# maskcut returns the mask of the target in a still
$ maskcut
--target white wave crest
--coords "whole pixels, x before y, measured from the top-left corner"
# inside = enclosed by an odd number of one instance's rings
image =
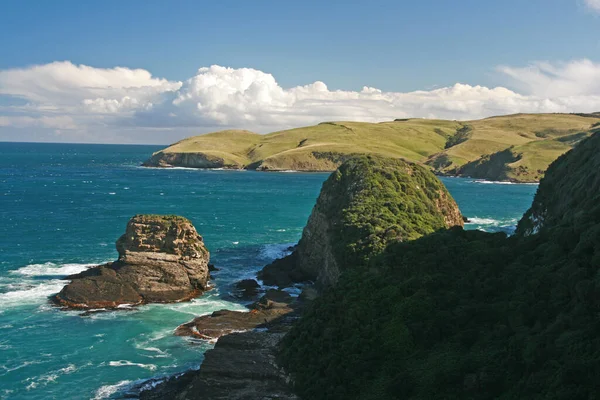
[[[50,262],[39,264],[31,264],[9,272],[16,274],[26,276],[66,276],[78,273],[98,264],[83,264],[73,263],[59,264]]]
[[[120,390],[127,387],[132,383],[128,380],[125,380],[113,385],[106,385],[101,387],[96,391],[95,396],[92,400],[100,400],[107,399],[111,396],[116,393]]]
[[[130,366],[135,366],[153,371],[157,369],[157,366],[153,364],[148,364],[136,363],[126,360],[120,360],[118,361],[111,361],[110,360],[109,365],[113,367]]]
[[[539,183],[531,182],[524,183],[520,182],[502,181],[497,181],[481,180],[477,179],[472,181],[474,182],[472,183],[488,184],[509,185],[535,185],[535,186],[539,185]]]
[[[483,218],[471,217],[473,218],[468,218],[468,220],[467,224],[482,225],[495,225],[499,223],[501,221],[489,218]]]
[[[297,243],[285,243],[283,244],[268,244],[263,246],[260,251],[260,257],[264,259],[272,261],[273,260],[284,257],[292,253],[289,249]]]
[[[478,225],[485,225],[497,227],[507,227],[512,226],[517,224],[518,220],[515,218],[502,220],[487,218],[469,217],[467,224]]]
[[[171,355],[167,352],[155,347],[143,347],[143,343],[142,345],[136,345],[136,348],[149,352],[155,353],[154,355],[150,355],[149,357],[156,358],[167,358]]]
[[[25,283],[20,285],[22,289],[11,291],[4,293],[0,293],[0,307],[4,308],[18,306],[28,304],[35,304],[45,301],[49,296],[58,292],[63,288],[66,283],[65,281],[57,280],[52,280],[37,284],[29,284]]]

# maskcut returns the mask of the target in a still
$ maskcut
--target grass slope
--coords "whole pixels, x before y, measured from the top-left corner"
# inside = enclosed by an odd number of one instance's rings
[[[440,120],[410,119],[379,123],[349,122],[326,122],[318,125],[281,131],[264,135],[238,130],[223,131],[187,138],[153,155],[154,161],[163,160],[162,164],[155,162],[147,165],[162,166],[193,166],[189,165],[174,165],[171,159],[183,164],[188,157],[168,158],[175,154],[201,154],[213,161],[215,166],[267,170],[333,171],[350,155],[361,154],[374,154],[405,159],[426,164],[441,174],[484,176],[489,179],[508,179],[518,181],[538,180],[551,162],[572,147],[578,140],[562,140],[580,135],[587,136],[596,124],[600,123],[600,115],[552,114],[519,114],[464,122]],[[511,157],[496,157],[496,162],[490,165],[489,160],[494,154],[503,152],[511,148]]]

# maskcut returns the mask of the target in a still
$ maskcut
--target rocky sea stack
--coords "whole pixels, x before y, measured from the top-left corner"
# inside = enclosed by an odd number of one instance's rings
[[[117,240],[116,245],[119,256],[117,261],[91,268],[81,273],[65,277],[72,281],[51,299],[56,304],[70,308],[82,309],[99,308],[114,308],[124,304],[135,305],[156,302],[175,302],[188,300],[199,295],[207,289],[209,253],[204,245],[203,240],[189,220],[180,216],[136,215],[127,224],[126,233]]]
[[[276,261],[262,270],[258,276],[265,284],[286,287],[295,282],[314,281],[320,287],[328,286],[336,283],[340,275],[347,266],[363,263],[371,256],[384,250],[388,243],[413,240],[441,229],[465,225],[457,205],[444,186],[429,170],[415,163],[402,160],[369,155],[356,157],[345,162],[325,182],[296,249],[290,256]]]

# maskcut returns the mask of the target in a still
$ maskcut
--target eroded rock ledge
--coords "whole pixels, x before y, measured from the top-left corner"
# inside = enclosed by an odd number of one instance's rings
[[[50,300],[64,307],[79,309],[104,308],[115,308],[125,304],[135,305],[156,302],[175,302],[188,300],[199,295],[207,289],[209,253],[204,245],[203,240],[189,220],[180,216],[136,215],[127,224],[126,233],[117,240],[116,245],[119,256],[117,261],[91,268],[81,273],[65,277],[72,281]]]
[[[289,376],[277,361],[277,354],[281,340],[299,317],[302,309],[312,298],[308,293],[295,300],[288,293],[277,290],[269,290],[260,300],[250,306],[250,312],[222,310],[207,316],[199,317],[188,323],[180,326],[176,331],[176,335],[184,335],[212,341],[218,338],[215,348],[206,352],[200,370],[192,370],[170,378],[148,390],[140,392],[138,396],[143,400],[165,399],[188,400],[204,399],[243,400],[273,399],[294,400],[298,399],[290,387]]]

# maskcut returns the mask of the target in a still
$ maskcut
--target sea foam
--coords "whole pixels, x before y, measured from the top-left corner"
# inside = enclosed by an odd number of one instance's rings
[[[126,360],[120,360],[118,361],[111,361],[110,360],[109,365],[113,367],[130,366],[134,366],[146,369],[153,371],[157,369],[157,366],[153,364],[148,364],[136,363]]]
[[[3,309],[28,304],[44,303],[50,295],[57,293],[65,286],[67,282],[58,278],[78,273],[98,264],[84,264],[68,263],[62,264],[51,262],[32,264],[10,271],[10,277],[5,277],[0,284],[0,309]]]
[[[110,398],[114,394],[123,389],[129,386],[133,381],[125,380],[113,385],[106,385],[101,387],[96,391],[95,396],[92,400],[101,400]]]
[[[486,184],[507,185],[535,185],[535,186],[539,185],[539,183],[531,182],[525,182],[527,183],[521,182],[501,181],[496,181],[482,180],[476,179],[472,181],[473,183]]]
[[[47,263],[35,264],[31,264],[9,272],[15,274],[33,277],[36,276],[66,276],[78,273],[98,264],[84,264],[72,263],[60,264],[52,262],[45,262]]]
[[[292,253],[289,249],[297,243],[285,243],[283,244],[268,244],[263,246],[260,251],[260,257],[266,260],[270,260],[271,261],[277,259],[282,258]]]
[[[0,308],[14,307],[26,304],[36,304],[45,301],[51,295],[60,291],[66,283],[65,281],[57,280],[51,280],[42,283],[29,286],[25,284],[23,289],[10,291],[4,293],[0,293]]]

